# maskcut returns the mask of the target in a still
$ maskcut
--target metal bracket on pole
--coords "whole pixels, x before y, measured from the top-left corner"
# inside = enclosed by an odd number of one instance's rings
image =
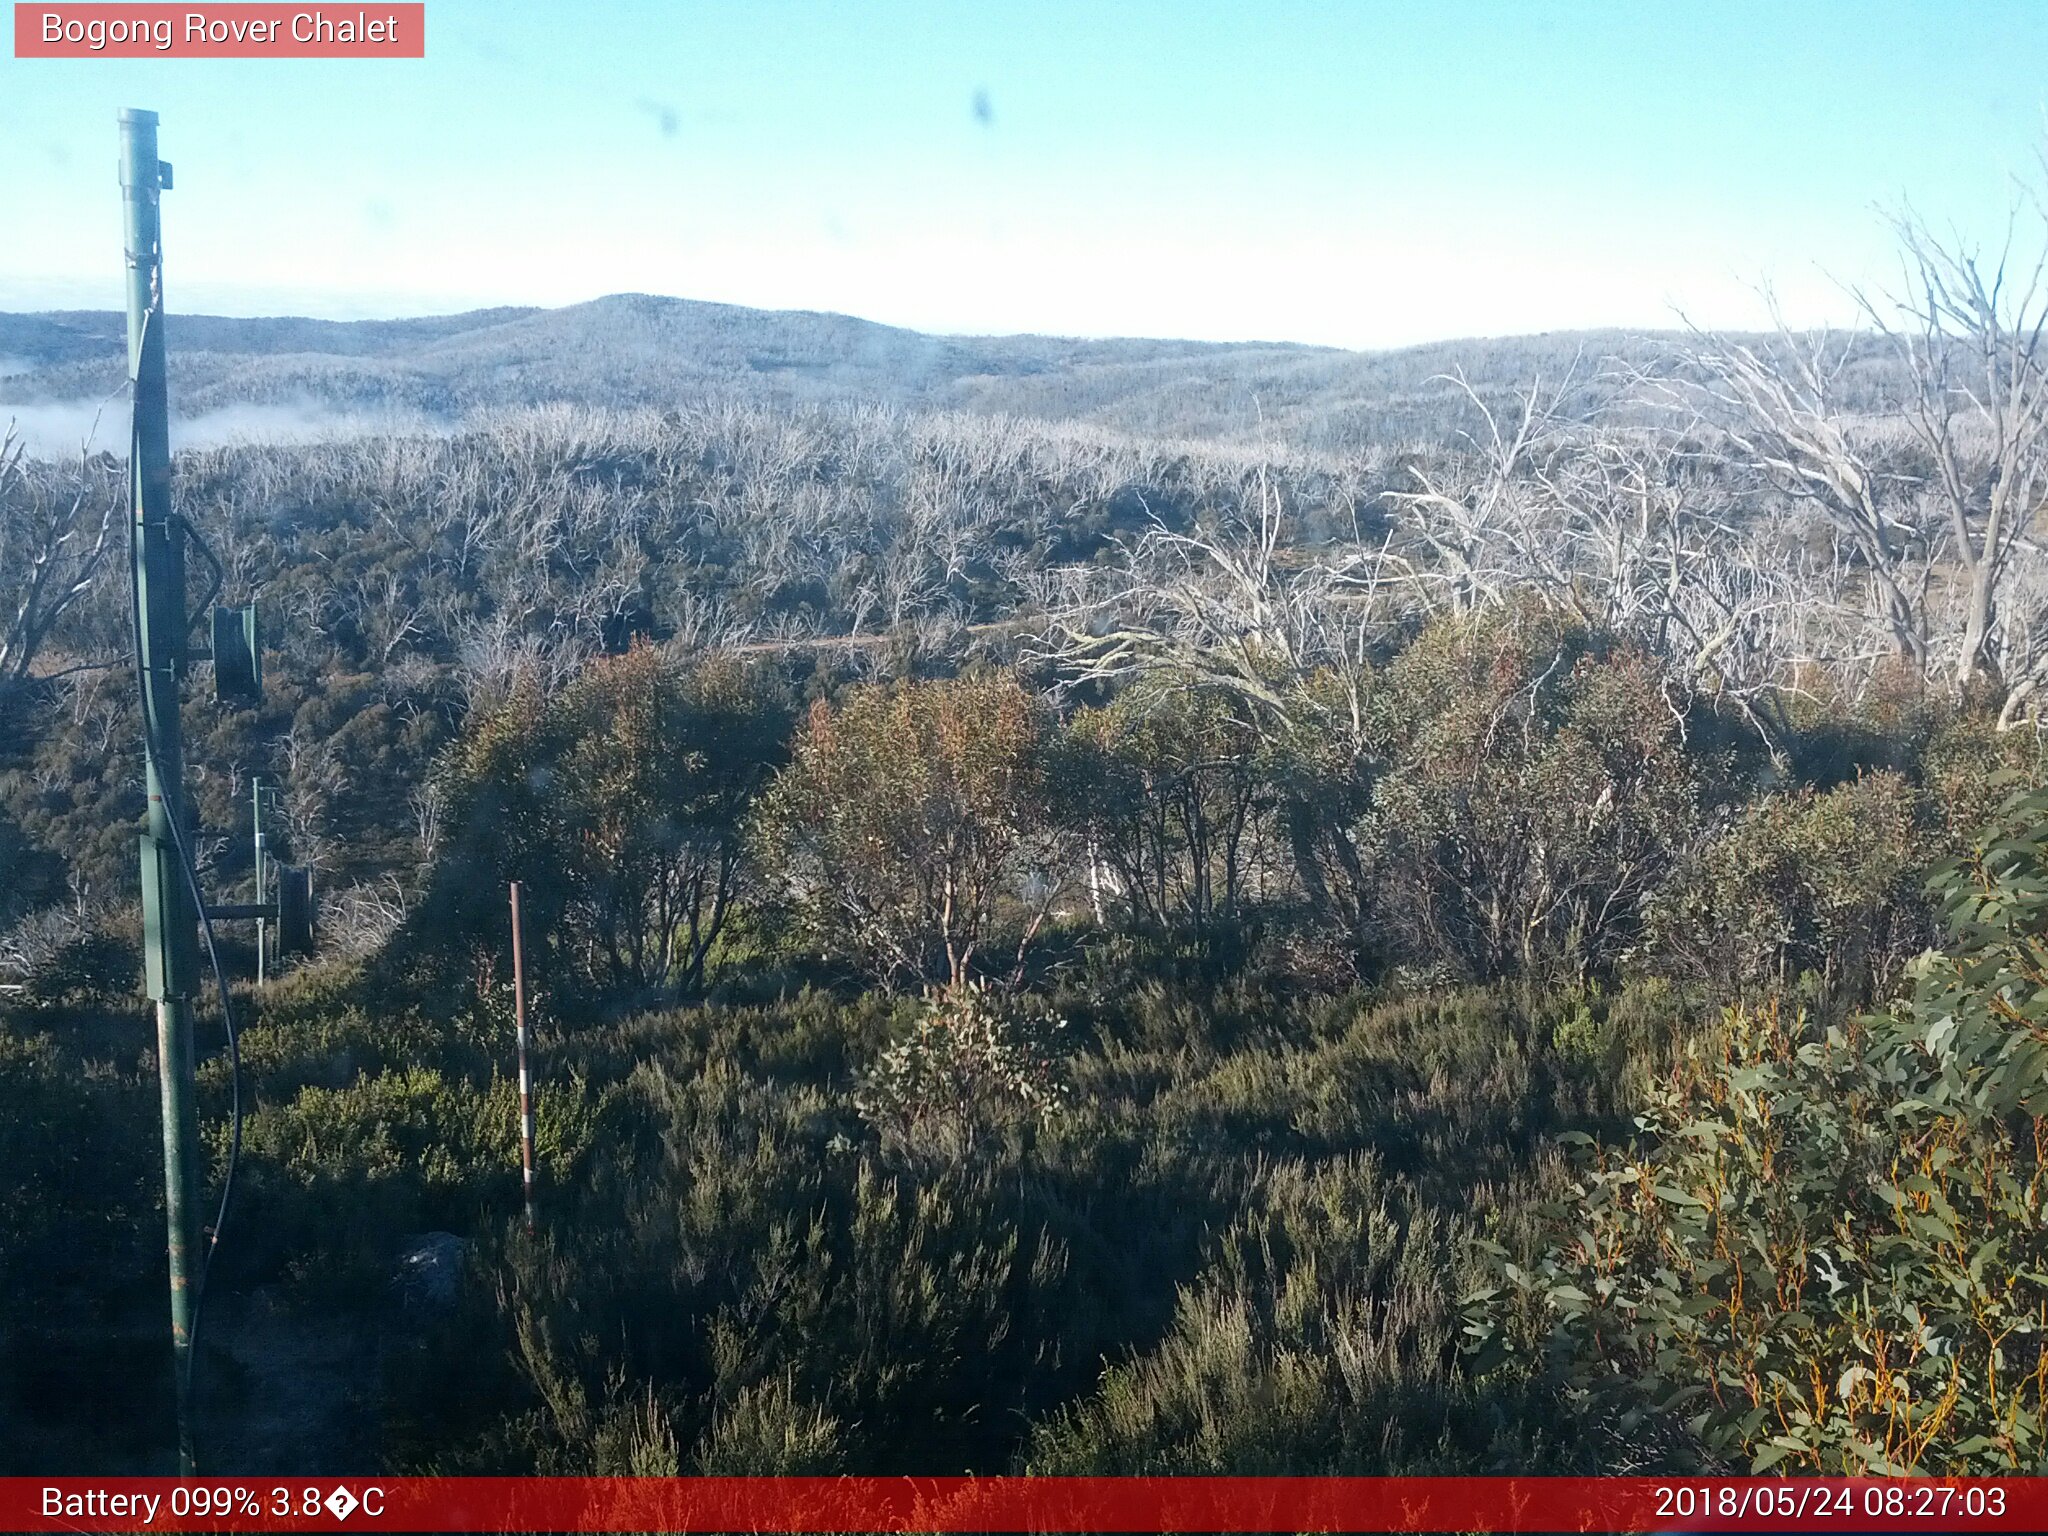
[[[233,607],[216,606],[212,609],[210,658],[214,667],[216,697],[220,702],[255,706],[261,703],[263,693],[261,640],[256,605],[251,603]]]
[[[159,1003],[172,999],[189,1002],[191,987],[198,972],[196,930],[167,922],[167,917],[189,903],[175,851],[166,851],[146,833],[140,839],[144,918],[145,994]]]
[[[305,955],[313,952],[314,903],[311,871],[301,867],[278,864],[275,868],[278,894],[277,900],[251,903],[208,904],[208,917],[216,921],[254,920],[260,925],[271,924],[277,928],[277,952]]]

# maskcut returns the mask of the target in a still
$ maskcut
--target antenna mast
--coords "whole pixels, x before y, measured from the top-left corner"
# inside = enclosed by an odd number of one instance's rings
[[[200,1194],[194,1077],[193,1000],[199,981],[196,912],[182,867],[184,817],[179,687],[188,666],[184,534],[171,509],[159,198],[171,184],[171,167],[157,158],[157,114],[129,108],[120,114],[129,364],[133,420],[130,462],[136,641],[144,723],[148,808],[141,849],[146,986],[156,1006],[163,1126],[172,1338],[181,1473],[194,1472],[191,1352],[200,1258],[196,1220]]]

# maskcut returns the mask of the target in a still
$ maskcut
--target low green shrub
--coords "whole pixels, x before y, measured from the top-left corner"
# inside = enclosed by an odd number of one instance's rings
[[[1704,980],[1724,994],[1771,985],[1782,987],[1811,970],[1824,991],[1881,996],[1897,978],[1902,964],[1932,936],[1918,880],[1932,856],[1932,842],[1920,823],[1920,803],[1911,785],[1896,772],[1879,770],[1822,792],[1802,787],[1768,796],[1747,808],[1732,825],[1705,841],[1653,906],[1652,944],[1667,964]]]
[[[1028,1000],[1000,996],[970,981],[934,995],[909,1036],[888,1047],[861,1077],[853,1103],[888,1150],[957,1160],[974,1154],[989,1135],[1009,1123],[1049,1120],[1059,1112],[1070,1092],[1061,1069],[1060,1053],[1066,1021]]]
[[[2019,795],[1933,878],[1949,941],[1912,965],[1913,994],[1887,1015],[1838,1027],[1786,1018],[1775,1004],[1732,1010],[1713,1044],[1699,1043],[1637,1121],[1642,1141],[1626,1149],[1591,1145],[1571,1195],[1549,1210],[1550,1242],[1532,1263],[1488,1244],[1496,1275],[1471,1296],[1475,1369],[1484,1374],[1518,1362],[1582,1418],[1665,1447],[1671,1462],[1837,1474],[2034,1474],[2048,1468],[2048,1004],[2048,791]]]

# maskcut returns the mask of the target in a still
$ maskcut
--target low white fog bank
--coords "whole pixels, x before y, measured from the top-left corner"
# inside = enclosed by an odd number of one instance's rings
[[[440,434],[452,430],[449,423],[411,411],[340,410],[309,400],[293,403],[239,405],[187,417],[173,410],[171,428],[172,451],[245,443],[308,442],[390,434]],[[47,458],[72,458],[88,442],[92,450],[125,455],[129,423],[128,402],[119,396],[103,403],[95,400],[10,402],[0,397],[0,431],[11,422],[32,456]],[[0,358],[0,376],[7,374],[6,360]]]

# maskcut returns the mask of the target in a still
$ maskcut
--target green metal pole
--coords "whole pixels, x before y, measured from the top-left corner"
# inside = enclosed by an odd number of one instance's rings
[[[146,983],[156,1006],[163,1128],[171,1322],[181,1473],[195,1471],[191,1390],[191,1341],[200,1255],[197,1226],[199,1183],[192,1007],[198,979],[197,924],[172,827],[184,828],[179,686],[188,663],[183,535],[171,514],[159,197],[168,177],[157,156],[157,116],[131,108],[120,114],[130,374],[133,414],[131,466],[137,634],[145,729],[148,818],[141,845]]]

